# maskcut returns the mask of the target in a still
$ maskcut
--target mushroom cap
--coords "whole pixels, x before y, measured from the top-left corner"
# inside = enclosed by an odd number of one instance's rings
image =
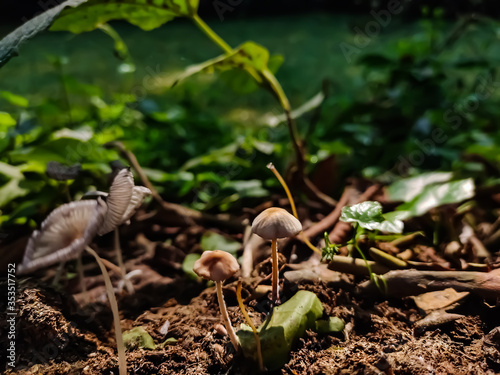
[[[122,224],[128,222],[130,218],[134,215],[137,209],[142,203],[145,197],[149,196],[153,193],[148,188],[141,186],[134,186],[132,192],[131,199],[128,206],[123,215],[122,220]]]
[[[108,208],[104,222],[101,228],[99,228],[98,234],[103,235],[111,231],[115,228],[122,224],[124,214],[128,207],[133,194],[134,182],[132,174],[128,168],[124,168],[116,175],[111,185],[109,194],[106,201]]]
[[[252,224],[252,232],[267,240],[289,237],[297,234],[302,230],[302,226],[299,220],[282,208],[272,207],[261,212],[254,220]]]
[[[199,276],[217,282],[225,280],[234,275],[238,271],[240,267],[236,259],[232,255],[227,252],[219,250],[214,250],[212,251],[205,251],[201,256],[194,264],[193,271]]]
[[[39,231],[34,231],[28,242],[26,250],[22,262],[18,268],[19,273],[26,273],[60,262],[76,258],[91,241],[102,224],[107,210],[106,204],[102,199],[98,198],[97,200],[87,200],[68,203],[62,205],[51,212],[51,213],[42,224]]]

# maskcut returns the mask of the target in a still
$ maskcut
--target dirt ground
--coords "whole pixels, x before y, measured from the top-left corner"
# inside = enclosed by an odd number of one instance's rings
[[[487,301],[472,293],[447,310],[420,323],[427,313],[417,307],[413,297],[389,298],[379,293],[361,294],[357,286],[368,278],[328,270],[319,278],[309,273],[293,277],[288,271],[301,269],[296,265],[307,259],[303,250],[290,246],[283,248],[281,280],[284,301],[293,296],[297,290],[304,289],[316,293],[323,305],[324,317],[338,316],[346,323],[344,333],[323,335],[309,331],[293,346],[288,363],[275,374],[499,374],[500,367],[500,306],[493,301]],[[127,268],[142,271],[134,280],[135,294],[120,293],[118,299],[123,331],[141,326],[150,334],[156,345],[167,341],[164,347],[152,350],[137,347],[127,350],[128,373],[133,374],[258,374],[258,365],[235,352],[222,326],[214,287],[201,280],[189,279],[182,270],[182,262],[186,253],[199,251],[199,238],[205,227],[175,228],[151,224],[146,221],[122,230],[122,240]],[[59,284],[57,290],[50,286],[56,267],[17,280],[16,353],[16,368],[6,367],[5,355],[0,357],[0,368],[7,369],[5,374],[119,374],[111,311],[107,302],[102,276],[92,258],[84,257],[85,283],[89,294],[81,293],[73,264],[67,264],[68,277]],[[269,246],[265,243],[251,276],[243,280],[243,297],[251,317],[257,325],[269,314],[269,294],[259,292],[258,285],[269,285],[270,262],[268,258]],[[224,292],[233,326],[237,327],[245,321],[238,307],[235,293],[237,277],[225,283]],[[111,239],[105,239],[94,245],[104,258],[113,259]],[[7,350],[7,320],[0,320],[0,348],[4,354]],[[0,287],[0,310],[6,311],[7,287],[4,281]],[[295,266],[285,262],[295,258]]]

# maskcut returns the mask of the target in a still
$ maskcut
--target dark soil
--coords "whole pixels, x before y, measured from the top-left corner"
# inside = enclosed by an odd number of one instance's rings
[[[491,301],[486,301],[472,294],[447,312],[462,315],[451,319],[439,319],[428,325],[414,325],[427,315],[418,308],[412,298],[392,299],[376,294],[367,297],[357,293],[356,286],[365,279],[329,271],[329,282],[319,281],[313,277],[303,277],[299,283],[282,277],[282,301],[289,299],[299,288],[313,291],[322,301],[325,316],[338,316],[345,321],[346,327],[342,335],[322,335],[309,331],[298,341],[290,354],[289,362],[277,374],[500,374],[500,308]],[[177,339],[156,350],[138,348],[127,350],[128,373],[133,374],[258,374],[256,364],[234,351],[220,324],[221,320],[214,288],[199,280],[191,280],[181,271],[181,262],[186,253],[196,251],[203,228],[170,228],[167,233],[161,226],[137,225],[135,234],[128,229],[122,233],[127,269],[138,269],[142,272],[134,281],[136,294],[119,294],[119,302],[123,331],[139,326],[144,327],[158,345],[170,338]],[[16,368],[7,367],[2,354],[0,365],[9,374],[119,374],[111,312],[108,306],[101,276],[93,260],[85,257],[85,279],[90,303],[85,303],[76,278],[65,280],[57,291],[48,285],[56,269],[43,270],[32,277],[17,280],[17,309]],[[269,311],[269,295],[255,292],[257,285],[268,285],[269,263],[265,251],[251,278],[245,279],[243,293],[250,316],[259,325]],[[238,327],[244,320],[235,300],[236,278],[226,283],[224,290],[233,326]],[[1,320],[0,348],[4,354],[8,345],[6,320]],[[7,285],[1,285],[0,310],[5,311]],[[96,246],[101,249],[111,249],[109,238]],[[102,256],[112,260],[112,252],[101,251]],[[286,264],[281,275],[291,268]],[[66,268],[74,272],[71,263]],[[165,236],[173,239],[165,243]]]

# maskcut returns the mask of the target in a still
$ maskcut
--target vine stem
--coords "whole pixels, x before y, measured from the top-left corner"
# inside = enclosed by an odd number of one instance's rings
[[[246,321],[251,328],[253,332],[256,343],[257,356],[258,360],[259,366],[260,371],[265,371],[265,367],[264,367],[261,347],[261,343],[259,335],[257,330],[246,310],[243,301],[241,294],[242,287],[242,283],[243,282],[239,281],[237,287],[236,293],[238,304],[243,315]]]
[[[113,316],[116,340],[118,356],[119,370],[119,375],[127,375],[127,369],[125,347],[123,342],[122,331],[120,321],[119,311],[112,283],[108,273],[104,264],[98,254],[91,248],[88,245],[85,250],[92,255],[96,260],[103,275],[104,280],[109,301]]]
[[[226,53],[231,53],[232,49],[229,44],[228,44],[217,34],[197,15],[199,14],[195,14],[191,17],[194,22],[201,30],[204,34],[205,34]]]

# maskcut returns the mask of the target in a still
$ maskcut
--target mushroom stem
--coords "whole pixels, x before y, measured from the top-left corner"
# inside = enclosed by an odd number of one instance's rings
[[[97,262],[103,275],[104,280],[109,301],[113,316],[116,340],[118,356],[119,370],[119,375],[127,375],[127,367],[126,360],[125,347],[123,341],[122,332],[119,313],[118,306],[114,292],[113,286],[110,279],[109,275],[104,264],[98,254],[91,248],[87,245],[86,250],[92,255],[93,255]]]
[[[239,349],[239,343],[238,339],[229,319],[228,311],[227,311],[223,295],[222,288],[222,281],[216,281],[216,287],[217,295],[220,308],[222,317],[227,331],[233,346],[237,352]]]
[[[126,276],[127,276],[127,272],[123,261],[123,257],[121,249],[119,235],[119,230],[117,226],[114,230],[114,244],[117,261],[119,268],[120,266],[121,276],[123,281],[126,287],[129,294],[134,294],[134,290],[133,286],[131,282]]]
[[[279,275],[278,254],[277,245],[277,239],[275,238],[276,239],[272,239],[272,300],[274,305],[276,305],[280,303],[279,292],[279,285],[278,281]]]
[[[80,254],[77,259],[77,267],[79,283],[80,288],[80,292],[83,294],[84,302],[88,304],[90,302],[89,297],[84,279],[84,273],[82,259],[82,254]]]

